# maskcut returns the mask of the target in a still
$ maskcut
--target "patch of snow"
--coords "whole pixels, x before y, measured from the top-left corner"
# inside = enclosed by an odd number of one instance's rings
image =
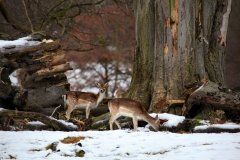
[[[60,122],[66,125],[74,128],[79,128],[77,126],[70,122],[64,121],[66,120],[57,120]]]
[[[13,45],[17,46],[28,45],[28,46],[37,45],[43,42],[35,41],[30,40],[33,38],[31,36],[27,36],[27,37],[20,38],[16,40],[10,41],[4,40],[0,40],[0,48],[3,48],[7,46],[11,46]]]
[[[17,72],[21,69],[18,69],[16,70],[9,75],[9,76],[12,86],[19,86],[18,79],[17,78],[19,73]]]
[[[204,130],[208,128],[214,128],[229,129],[240,129],[240,125],[239,125],[235,123],[226,123],[222,124],[215,124],[209,125],[197,126],[193,129],[196,130]]]
[[[240,125],[239,125],[235,123],[226,123],[222,124],[214,124],[209,126],[212,127],[219,128],[228,129],[240,129]]]
[[[74,72],[74,74],[78,74],[82,71],[79,69],[75,69]]]
[[[52,117],[48,117],[51,119],[53,119],[62,123],[66,125],[67,126],[75,128],[79,128],[77,126],[70,122],[68,122],[64,120],[58,120]]]
[[[39,121],[32,121],[25,124],[36,125],[45,125],[45,124]]]
[[[185,117],[183,116],[179,116],[171,114],[165,113],[161,113],[163,114],[158,114],[158,118],[160,119],[164,119],[169,120],[163,124],[164,126],[169,127],[177,126],[178,124],[183,122],[185,119]],[[151,113],[150,115],[153,117],[157,116],[156,115],[156,113]]]
[[[208,125],[205,125],[201,126],[197,126],[193,129],[196,130],[204,130],[208,128],[210,126]]]
[[[208,120],[200,120],[199,123],[204,125],[208,125],[206,126],[210,125],[210,121]]]
[[[0,107],[0,112],[5,110],[7,109],[1,108]]]

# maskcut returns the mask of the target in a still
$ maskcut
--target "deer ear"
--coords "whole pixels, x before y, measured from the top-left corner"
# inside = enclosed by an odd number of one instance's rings
[[[108,82],[104,84],[105,87],[109,86],[108,85]]]
[[[100,87],[100,84],[96,82],[96,84],[95,82],[96,86]]]

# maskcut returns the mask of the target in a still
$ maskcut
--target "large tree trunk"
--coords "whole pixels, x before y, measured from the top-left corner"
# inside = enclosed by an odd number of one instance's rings
[[[136,23],[135,21],[136,31],[136,41],[134,61],[134,68],[131,85],[130,86],[129,91],[126,96],[139,101],[142,103],[145,108],[149,107],[151,91],[151,86],[153,67],[153,62],[154,42],[154,35],[155,27],[154,23],[155,19],[154,14],[154,1],[150,0],[145,0],[143,1],[135,1],[135,15]]]
[[[194,0],[190,1],[182,0],[157,0],[155,1],[135,0],[136,38],[136,47],[135,58],[132,82],[126,97],[132,98],[139,101],[147,108],[150,106],[149,111],[159,111],[163,105],[171,100],[183,100],[182,94],[184,90],[184,85],[206,78],[214,82],[220,83],[225,87],[224,66],[226,42],[226,33],[229,15],[231,7],[231,0]]]

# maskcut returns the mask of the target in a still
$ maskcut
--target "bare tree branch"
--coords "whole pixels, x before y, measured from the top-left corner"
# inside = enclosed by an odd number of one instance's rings
[[[31,29],[28,27],[24,25],[20,25],[13,15],[12,16],[11,12],[9,12],[10,10],[4,5],[4,1],[2,0],[0,2],[0,11],[4,18],[9,24],[10,25],[14,28],[18,30],[20,30],[25,33],[29,33],[27,34],[31,33]]]
[[[31,22],[30,18],[28,14],[27,8],[24,0],[22,0],[23,5],[25,10],[25,13],[29,22],[31,29],[32,34],[34,31],[33,26]]]

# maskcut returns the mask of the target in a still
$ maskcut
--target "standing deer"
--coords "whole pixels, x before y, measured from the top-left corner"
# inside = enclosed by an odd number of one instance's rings
[[[90,112],[90,111],[92,108],[96,108],[103,99],[105,96],[106,89],[108,85],[106,82],[106,84],[102,84],[96,83],[96,84],[99,89],[99,90],[98,94],[91,93],[87,92],[71,91],[69,91],[65,94],[67,95],[63,95],[64,103],[64,108],[67,109],[66,112],[66,117],[68,121],[70,119],[70,115],[73,110],[77,108],[86,108],[86,118],[88,119]]]
[[[111,131],[113,128],[112,126],[114,121],[116,125],[117,125],[120,130],[121,128],[121,127],[116,119],[121,116],[132,117],[134,126],[134,131],[137,131],[138,123],[138,119],[141,119],[147,122],[157,131],[159,130],[160,122],[159,118],[158,120],[158,115],[154,118],[150,116],[143,106],[138,102],[137,101],[125,98],[117,98],[110,101],[109,101],[108,105],[110,112],[111,117],[109,121]]]

